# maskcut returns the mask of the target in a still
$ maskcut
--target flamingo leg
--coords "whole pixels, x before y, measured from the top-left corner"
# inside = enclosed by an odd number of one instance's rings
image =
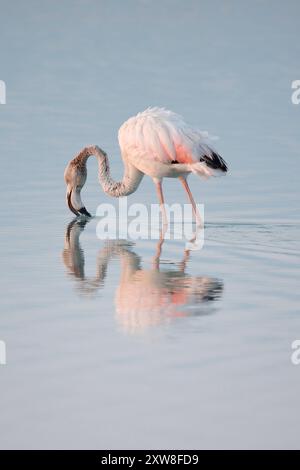
[[[199,226],[201,226],[203,225],[201,217],[194,199],[192,195],[191,191],[187,182],[186,178],[182,177],[179,178],[187,194],[189,199],[192,206],[193,212],[196,220],[196,224]]]
[[[168,221],[165,207],[164,202],[164,198],[162,189],[162,185],[161,181],[155,181],[155,184],[158,197],[161,211],[162,215],[163,226],[164,228],[168,225]]]

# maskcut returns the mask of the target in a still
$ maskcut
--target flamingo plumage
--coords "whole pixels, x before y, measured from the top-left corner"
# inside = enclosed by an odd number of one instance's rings
[[[199,131],[185,123],[181,116],[163,108],[156,107],[147,109],[130,118],[120,127],[118,136],[124,167],[123,179],[116,183],[110,176],[108,156],[101,148],[95,145],[85,147],[66,167],[64,176],[67,187],[66,199],[70,210],[76,214],[90,216],[81,199],[81,190],[86,180],[87,175],[86,164],[88,158],[93,155],[97,158],[99,170],[99,180],[104,192],[114,197],[122,197],[133,193],[138,187],[144,175],[148,175],[153,179],[157,192],[165,223],[167,222],[164,207],[164,198],[162,188],[163,177],[179,178],[191,202],[196,219],[200,224],[200,217],[197,211],[197,207],[187,182],[187,177],[191,172],[206,179],[218,173],[227,173],[227,165],[225,161],[213,147],[207,133]]]

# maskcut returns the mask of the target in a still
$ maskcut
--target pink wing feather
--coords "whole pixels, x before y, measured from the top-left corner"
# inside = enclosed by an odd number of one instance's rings
[[[126,121],[121,127],[118,134],[121,150],[123,154],[137,153],[144,156],[148,159],[158,161],[162,163],[169,163],[173,162],[189,164],[198,163],[202,161],[212,168],[227,170],[226,164],[213,148],[208,138],[208,134],[197,130],[187,125],[180,116],[166,109],[154,107],[156,108],[149,108]]]

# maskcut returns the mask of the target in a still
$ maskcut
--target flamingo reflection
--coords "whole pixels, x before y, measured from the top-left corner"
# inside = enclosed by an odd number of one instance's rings
[[[186,273],[189,256],[189,251],[185,251],[181,262],[176,264],[170,262],[167,269],[160,269],[160,258],[163,241],[163,236],[158,243],[151,267],[147,269],[142,267],[142,259],[133,251],[131,243],[125,240],[107,240],[98,254],[96,265],[97,267],[95,276],[91,278],[85,276],[84,261],[84,253],[80,244],[80,235],[88,222],[87,218],[81,220],[76,218],[68,225],[65,235],[65,245],[62,256],[69,275],[75,278],[80,295],[93,295],[104,286],[108,264],[113,259],[119,259],[121,266],[120,282],[115,295],[115,307],[117,320],[119,324],[126,332],[131,333],[141,332],[151,326],[166,323],[178,317],[187,317],[193,315],[204,315],[214,312],[214,302],[221,298],[224,283],[218,279],[205,276],[192,276]]]

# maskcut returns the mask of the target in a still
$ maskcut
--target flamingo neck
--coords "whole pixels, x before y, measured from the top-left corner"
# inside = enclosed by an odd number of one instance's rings
[[[121,197],[126,196],[134,192],[140,184],[143,174],[129,163],[125,162],[124,174],[122,180],[117,182],[111,177],[108,157],[105,151],[101,150],[99,146],[95,145],[84,148],[75,159],[78,159],[78,165],[82,164],[86,168],[86,162],[89,157],[93,155],[97,158],[98,164],[98,173],[99,181],[105,193],[114,197]]]

